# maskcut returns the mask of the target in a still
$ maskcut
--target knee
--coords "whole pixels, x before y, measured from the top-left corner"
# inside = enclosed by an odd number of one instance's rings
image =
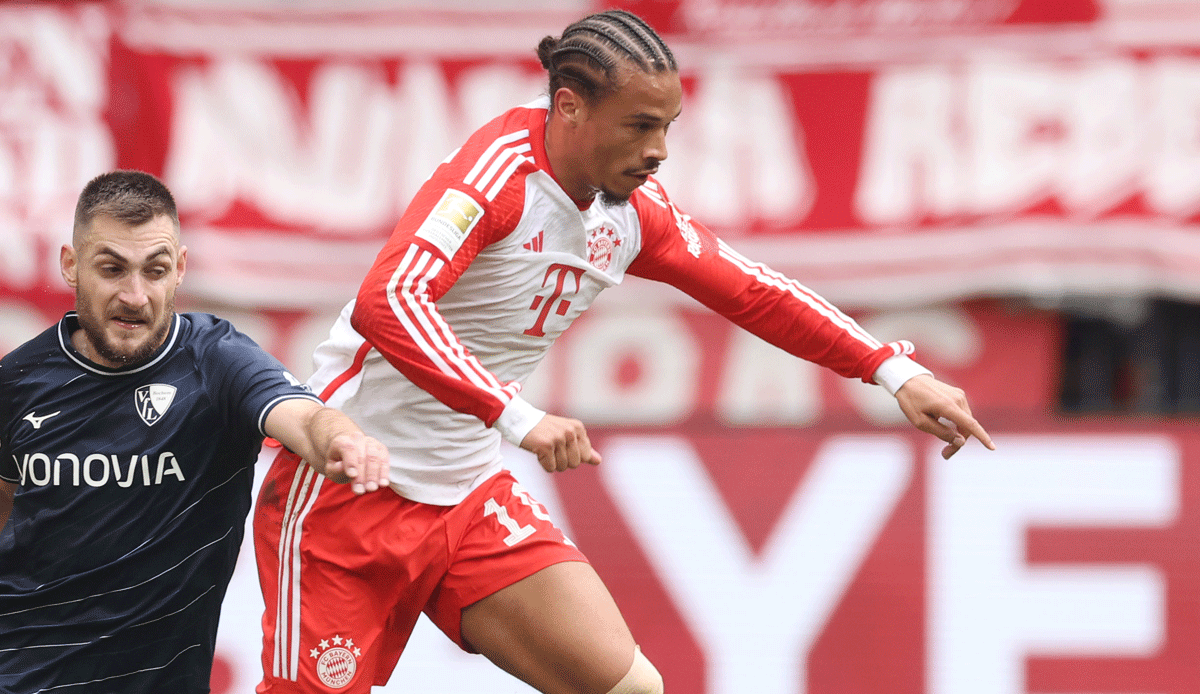
[[[664,694],[664,683],[660,674],[650,661],[643,655],[639,647],[635,647],[635,655],[633,663],[629,671],[608,694]]]

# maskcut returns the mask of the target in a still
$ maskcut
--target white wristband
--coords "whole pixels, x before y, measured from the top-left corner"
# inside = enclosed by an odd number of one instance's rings
[[[519,446],[525,437],[546,414],[518,396],[514,396],[494,423],[492,427],[498,430],[504,439],[514,445]]]
[[[919,375],[933,375],[930,371],[905,355],[898,355],[889,358],[880,364],[873,376],[874,382],[880,385],[893,395],[910,379]]]

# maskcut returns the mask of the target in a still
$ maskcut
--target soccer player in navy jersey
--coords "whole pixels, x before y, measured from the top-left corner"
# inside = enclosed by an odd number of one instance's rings
[[[154,176],[133,170],[100,174],[84,188],[77,203],[72,244],[61,248],[61,274],[75,292],[75,310],[0,361],[0,693],[9,694],[41,692],[208,693],[220,606],[234,567],[249,506],[254,463],[264,436],[272,437],[336,481],[347,482],[355,494],[387,486],[387,450],[341,413],[327,407],[278,362],[226,321],[204,314],[174,312],[174,296],[187,268],[175,205],[169,190]]]

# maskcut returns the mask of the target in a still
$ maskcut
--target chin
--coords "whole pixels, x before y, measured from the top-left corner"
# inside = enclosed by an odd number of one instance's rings
[[[606,206],[613,207],[622,205],[628,202],[633,192],[632,190],[622,193],[617,192],[607,189],[603,189],[600,193],[600,199],[602,204]]]

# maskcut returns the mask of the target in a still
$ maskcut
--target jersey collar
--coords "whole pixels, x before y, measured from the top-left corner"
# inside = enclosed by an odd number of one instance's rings
[[[71,336],[74,331],[80,329],[77,313],[70,310],[60,321],[58,327],[58,338],[60,347],[68,358],[82,368],[94,374],[105,376],[120,376],[140,372],[150,368],[163,361],[174,346],[179,336],[181,325],[180,314],[174,314],[169,332],[163,343],[148,360],[138,364],[117,368],[107,367],[96,363],[87,358],[75,349],[71,342]]]

